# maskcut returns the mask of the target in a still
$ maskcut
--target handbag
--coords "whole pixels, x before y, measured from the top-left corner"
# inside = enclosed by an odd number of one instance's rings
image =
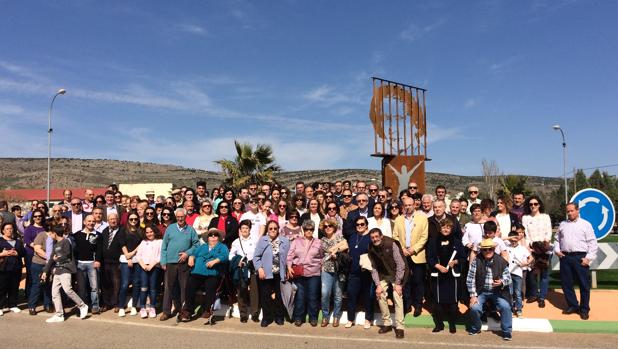
[[[304,261],[306,260],[307,256],[308,253],[315,239],[312,239],[312,240],[305,252],[305,255],[303,259],[303,263],[296,264],[292,264],[292,269],[294,279],[295,278],[304,276]]]

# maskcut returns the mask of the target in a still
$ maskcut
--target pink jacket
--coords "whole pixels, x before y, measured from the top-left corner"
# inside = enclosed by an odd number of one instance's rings
[[[136,258],[138,261],[148,265],[157,264],[160,262],[162,241],[161,239],[160,239],[150,241],[148,240],[143,240],[140,244],[137,249]]]
[[[319,276],[321,271],[322,260],[324,256],[321,246],[321,241],[315,237],[310,242],[302,236],[293,240],[291,243],[290,249],[288,253],[287,260],[288,268],[290,268],[292,264],[304,264],[303,272],[305,277]],[[305,243],[309,244],[307,247]]]

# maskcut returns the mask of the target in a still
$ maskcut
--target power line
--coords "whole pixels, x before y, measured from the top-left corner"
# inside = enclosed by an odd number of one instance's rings
[[[608,165],[605,165],[593,167],[585,168],[579,168],[573,171],[570,171],[567,173],[572,174],[579,170],[586,170],[597,169],[614,167],[618,167],[618,164],[612,164]]]

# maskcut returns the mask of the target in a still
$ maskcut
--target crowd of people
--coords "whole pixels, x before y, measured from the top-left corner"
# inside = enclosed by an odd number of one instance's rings
[[[481,200],[478,187],[470,186],[464,198],[449,198],[445,186],[438,186],[432,194],[419,192],[418,184],[412,182],[400,193],[361,180],[306,184],[298,181],[293,189],[275,184],[250,184],[237,190],[222,186],[209,193],[203,180],[194,188],[184,187],[173,190],[169,198],[146,191],[145,197],[124,195],[112,184],[104,195],[95,197],[90,189],[80,197],[66,189],[63,200],[48,207],[44,201],[33,201],[29,210],[0,200],[0,314],[18,311],[18,291],[24,267],[27,310],[31,316],[42,310],[53,315],[46,322],[64,322],[66,306],[75,305],[81,318],[113,310],[120,318],[129,315],[166,321],[174,316],[180,323],[201,317],[213,325],[213,313],[222,303],[237,304],[241,322],[258,321],[263,327],[288,321],[299,327],[307,322],[312,326],[354,327],[357,323],[357,311],[364,310],[364,329],[374,326],[374,307],[377,302],[382,318],[378,333],[394,332],[397,338],[404,338],[404,316],[410,312],[417,318],[425,307],[431,312],[435,325],[433,332],[443,331],[447,322],[449,333],[456,333],[456,320],[467,307],[467,333],[477,335],[487,315],[500,320],[503,339],[512,339],[512,317],[523,317],[524,305],[544,307],[549,285],[549,264],[553,253],[559,257],[562,287],[569,307],[564,313],[578,313],[583,320],[589,318],[590,280],[589,266],[596,256],[597,245],[591,225],[580,217],[576,202],[567,205],[567,218],[553,235],[552,223],[539,196],[520,193]],[[581,294],[579,302],[572,287],[576,280]]]

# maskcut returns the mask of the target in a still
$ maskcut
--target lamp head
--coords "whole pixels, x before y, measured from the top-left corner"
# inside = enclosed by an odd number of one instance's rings
[[[63,96],[66,92],[66,90],[64,89],[59,89],[57,92],[57,94],[62,94]]]
[[[553,125],[553,129],[556,130],[562,129],[561,128],[561,126],[557,124],[555,125]]]

